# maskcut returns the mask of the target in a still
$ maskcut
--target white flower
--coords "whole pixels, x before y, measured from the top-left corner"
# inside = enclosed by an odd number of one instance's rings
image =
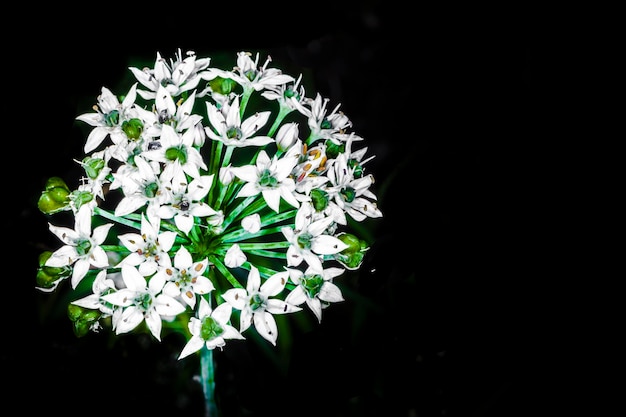
[[[199,168],[206,170],[208,169],[199,151],[194,146],[194,142],[195,134],[193,129],[189,129],[181,134],[175,131],[174,128],[168,125],[163,125],[161,134],[159,141],[161,145],[159,148],[143,152],[142,155],[147,159],[159,162],[164,163],[165,167],[161,174],[161,180],[169,180],[177,176],[181,169],[193,178],[198,178],[200,175]]]
[[[201,79],[199,73],[210,65],[210,59],[206,58],[202,59],[197,59],[195,53],[191,51],[187,51],[187,56],[183,59],[180,48],[174,60],[170,60],[169,64],[157,51],[154,69],[145,68],[141,69],[134,67],[129,68],[136,78],[147,90],[138,90],[139,95],[145,99],[155,99],[156,93],[161,86],[165,86],[169,94],[175,97],[196,87]]]
[[[260,271],[252,264],[247,281],[246,289],[240,288],[233,288],[226,291],[222,296],[233,308],[241,310],[239,331],[243,332],[249,328],[253,322],[258,333],[275,346],[278,335],[278,330],[276,322],[272,314],[285,314],[302,310],[275,297],[284,289],[289,277],[288,272],[284,271],[271,276],[261,285]]]
[[[266,136],[255,136],[258,130],[265,126],[271,114],[271,111],[262,111],[256,113],[242,121],[240,112],[239,97],[236,96],[232,104],[225,109],[225,113],[215,105],[209,102],[206,103],[208,119],[211,126],[205,127],[205,132],[209,138],[223,143],[228,146],[240,147],[255,146],[260,146],[275,142],[273,138]]]
[[[249,52],[242,51],[238,53],[237,66],[232,78],[246,89],[252,89],[260,91],[268,87],[274,87],[286,84],[294,81],[294,77],[282,73],[282,71],[276,68],[266,68],[271,61],[271,57],[268,56],[263,66],[259,68],[259,54],[257,53],[254,62]]]
[[[80,299],[73,301],[72,304],[85,308],[92,309],[96,309],[107,315],[113,315],[113,309],[101,301],[101,297],[106,294],[116,290],[116,288],[113,280],[108,277],[107,271],[103,269],[97,275],[92,284],[92,293]]]
[[[281,197],[292,206],[299,207],[299,202],[294,195],[295,189],[295,182],[290,176],[292,170],[297,162],[297,159],[293,157],[285,157],[278,159],[275,155],[271,160],[265,150],[261,150],[258,155],[256,161],[256,165],[248,165],[240,167],[234,167],[230,169],[236,176],[246,182],[239,192],[237,197],[245,197],[252,196],[262,193],[264,199],[268,206],[276,212],[279,212],[279,206]]]
[[[144,276],[148,276],[152,275],[159,270],[159,267],[167,267],[171,266],[171,260],[168,253],[172,247],[176,237],[176,233],[171,231],[164,231],[160,232],[160,219],[155,217],[150,221],[142,213],[141,222],[141,233],[128,233],[117,236],[122,243],[131,253],[124,258],[117,266],[118,267],[127,264],[134,266],[138,266],[140,273]]]
[[[98,105],[94,107],[96,113],[87,113],[79,115],[76,119],[86,123],[94,127],[88,136],[84,148],[84,152],[88,153],[96,149],[109,134],[113,144],[123,143],[127,141],[127,137],[121,128],[122,124],[127,118],[132,117],[128,115],[134,106],[134,102],[136,98],[136,82],[130,89],[121,103],[115,95],[106,87],[102,87],[100,96],[97,97]]]
[[[207,349],[211,350],[217,347],[224,347],[226,339],[246,339],[233,326],[229,324],[232,311],[232,307],[227,303],[223,303],[212,310],[205,298],[201,296],[198,311],[198,317],[192,317],[188,324],[188,328],[192,336],[184,347],[179,356],[179,360],[184,358],[193,353],[199,351],[204,345]]]
[[[72,288],[76,288],[79,283],[85,276],[91,266],[98,268],[108,267],[109,263],[107,255],[100,245],[104,242],[109,230],[113,226],[113,222],[99,226],[94,229],[92,235],[91,226],[92,213],[89,206],[83,205],[75,215],[75,228],[59,227],[49,224],[49,230],[59,238],[65,245],[55,251],[46,262],[45,266],[58,267],[73,265],[73,269],[71,281]]]
[[[146,325],[154,337],[160,341],[160,336],[163,319],[170,319],[185,311],[185,306],[171,296],[161,293],[165,283],[163,275],[154,275],[148,283],[135,266],[127,265],[122,265],[122,271],[123,282],[127,287],[103,296],[103,300],[117,306],[123,307],[123,313],[115,317],[112,324],[117,334],[130,332],[145,320]]]
[[[204,217],[220,214],[202,200],[209,192],[213,179],[213,175],[205,175],[197,177],[188,184],[184,176],[179,172],[177,178],[173,179],[171,188],[172,196],[172,200],[160,206],[156,214],[163,219],[167,219],[174,218],[175,223],[178,228],[185,233],[189,233],[194,225],[195,217]]]
[[[209,263],[207,257],[200,261],[194,262],[190,252],[183,246],[181,246],[174,257],[174,267],[161,268],[155,276],[160,275],[167,281],[162,292],[173,297],[181,297],[182,300],[193,309],[196,303],[196,295],[202,295],[207,294],[215,289],[213,284],[204,274]]]
[[[344,154],[340,154],[335,160],[332,168],[328,170],[327,175],[330,181],[334,185],[327,190],[334,190],[332,197],[335,203],[356,221],[361,221],[368,217],[375,218],[381,217],[382,213],[378,208],[376,204],[376,196],[368,189],[374,182],[372,175],[367,175],[359,178],[355,178],[354,173],[354,168],[350,168],[348,164],[348,157]]]
[[[313,221],[314,214],[315,210],[310,202],[303,202],[296,215],[295,222],[295,227],[286,226],[281,228],[282,233],[290,244],[287,250],[287,260],[288,266],[299,266],[303,260],[310,266],[318,270],[323,269],[321,256],[339,253],[348,247],[345,243],[336,237],[324,233],[333,222],[332,217],[326,217]]]
[[[345,269],[333,267],[322,270],[317,270],[313,267],[309,267],[303,272],[296,269],[288,269],[290,280],[298,286],[292,290],[286,298],[285,302],[295,305],[306,303],[320,323],[322,318],[322,309],[334,302],[339,302],[344,300],[340,289],[331,281],[336,277],[343,273]]]

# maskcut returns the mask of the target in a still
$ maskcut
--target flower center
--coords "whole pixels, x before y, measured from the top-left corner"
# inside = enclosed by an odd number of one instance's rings
[[[249,305],[252,311],[255,311],[261,309],[265,309],[266,305],[266,299],[262,295],[257,293],[251,296],[249,301]]]
[[[178,160],[183,166],[187,161],[187,153],[185,147],[181,146],[177,147],[172,147],[166,150],[165,155],[168,160],[173,161]]]
[[[259,177],[258,184],[263,187],[270,188],[274,188],[276,187],[278,183],[277,179],[273,176],[269,169],[265,169]]]
[[[303,249],[310,249],[311,245],[311,241],[313,236],[309,233],[305,232],[303,233],[302,233],[298,236],[297,241],[298,245]]]
[[[117,110],[112,110],[112,111],[106,114],[104,114],[104,122],[107,127],[113,127],[118,125],[119,121],[119,111]]]
[[[202,319],[202,324],[200,334],[201,338],[206,341],[214,339],[221,336],[224,332],[223,328],[214,318],[210,317],[206,317]]]
[[[227,129],[226,134],[227,138],[232,139],[236,139],[238,140],[242,138],[242,131],[237,127],[231,127]]]
[[[310,299],[315,298],[319,293],[324,282],[323,276],[317,275],[313,275],[311,276],[303,276],[301,282],[301,283],[307,294]]]

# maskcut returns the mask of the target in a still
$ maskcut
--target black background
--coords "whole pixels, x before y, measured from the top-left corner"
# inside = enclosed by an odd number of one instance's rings
[[[366,2],[356,8],[337,4],[308,4],[305,13],[278,7],[264,13],[256,6],[215,5],[178,10],[105,10],[89,15],[67,13],[10,35],[20,39],[6,56],[11,76],[5,79],[4,112],[12,123],[5,122],[6,182],[14,215],[7,229],[17,241],[7,279],[18,281],[18,289],[7,285],[5,298],[15,304],[3,335],[2,363],[9,388],[2,394],[22,410],[67,415],[135,415],[151,413],[202,416],[201,389],[192,379],[198,363],[176,360],[182,341],[168,338],[161,345],[139,335],[113,339],[101,334],[76,340],[67,317],[50,307],[54,301],[34,289],[38,255],[50,240],[46,219],[35,206],[46,178],[73,171],[72,158],[81,158],[82,140],[74,118],[89,110],[102,86],[116,88],[134,58],[153,61],[157,51],[169,58],[180,48],[204,56],[232,52],[233,62],[239,50],[271,54],[274,65],[295,76],[299,68],[311,77],[316,90],[342,108],[375,157],[367,166],[377,181],[375,189],[384,218],[370,222],[375,241],[360,272],[348,283],[352,296],[325,311],[321,325],[294,334],[291,356],[284,367],[275,366],[255,343],[233,346],[216,353],[218,394],[224,416],[505,416],[540,415],[548,410],[545,400],[554,399],[557,370],[551,363],[553,330],[541,313],[546,297],[537,266],[546,257],[546,242],[536,238],[535,220],[542,204],[534,185],[540,163],[528,156],[544,147],[533,134],[548,105],[535,87],[545,73],[534,53],[533,27],[518,15],[503,13],[492,19],[480,10],[430,10],[381,2]]]

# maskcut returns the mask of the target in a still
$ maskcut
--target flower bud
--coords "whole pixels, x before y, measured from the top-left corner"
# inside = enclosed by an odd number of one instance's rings
[[[73,328],[74,332],[77,337],[82,337],[86,335],[92,327],[97,326],[97,322],[101,316],[101,312],[97,310],[88,309],[69,303],[67,312],[70,319],[73,323]]]
[[[234,87],[238,84],[234,80],[227,78],[223,78],[218,76],[208,82],[209,85],[213,91],[219,94],[226,95],[233,91]]]
[[[88,203],[92,201],[94,197],[92,193],[85,191],[81,191],[77,190],[77,191],[72,192],[71,197],[70,197],[76,207],[77,211],[83,205]]]
[[[54,290],[61,280],[71,277],[72,272],[71,266],[55,267],[46,266],[45,264],[52,254],[52,251],[43,251],[38,258],[39,267],[37,271],[36,278],[37,286],[43,289]]]
[[[104,159],[87,157],[82,160],[82,165],[86,173],[89,178],[94,179],[98,178],[99,174],[106,164]]]
[[[366,242],[351,234],[347,233],[341,233],[336,237],[348,246],[346,249],[335,255],[335,259],[348,269],[353,270],[358,269],[362,263],[365,253],[368,249]]]
[[[38,201],[38,208],[45,214],[53,214],[61,211],[70,209],[69,205],[70,201],[69,197],[70,193],[70,190],[62,179],[58,177],[51,177],[46,181],[45,189],[42,193]]]
[[[292,123],[287,123],[281,126],[276,135],[276,142],[279,150],[284,151],[290,148],[297,141],[299,132],[298,124],[294,122],[290,122]]]
[[[129,139],[134,140],[139,139],[144,129],[143,121],[137,118],[132,118],[134,119],[127,120],[123,122],[121,127],[124,132]]]

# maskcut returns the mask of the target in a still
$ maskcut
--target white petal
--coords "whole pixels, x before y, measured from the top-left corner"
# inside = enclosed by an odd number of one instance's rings
[[[205,341],[199,337],[193,336],[189,340],[182,350],[178,359],[182,359],[186,357],[195,352],[199,351],[204,345]]]
[[[327,255],[339,253],[349,246],[339,239],[333,236],[327,235],[321,235],[314,238],[311,242],[311,250],[316,253],[322,255]]]
[[[277,325],[273,316],[266,312],[258,312],[254,314],[254,322],[255,328],[260,335],[275,346],[278,335]]]

